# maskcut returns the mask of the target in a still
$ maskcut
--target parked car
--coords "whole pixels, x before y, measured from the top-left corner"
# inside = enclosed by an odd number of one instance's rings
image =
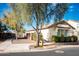
[[[16,37],[15,33],[5,31],[1,33],[0,34],[0,39],[3,39],[1,40],[6,39],[15,39]]]
[[[10,29],[9,29],[7,25],[0,22],[0,40],[11,39],[15,39],[16,38],[15,31],[14,31]]]

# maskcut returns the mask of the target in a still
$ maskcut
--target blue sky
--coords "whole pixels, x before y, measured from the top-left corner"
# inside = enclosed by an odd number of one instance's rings
[[[72,3],[74,4],[70,4],[70,5],[64,16],[64,19],[67,20],[79,20],[79,3]]]
[[[10,5],[9,7],[8,4],[4,3],[0,3],[0,18],[1,18],[5,17],[3,16],[4,14],[5,9],[6,11],[10,11],[11,7],[10,9]]]
[[[79,20],[79,3],[73,3],[69,5],[68,9],[65,14],[63,18],[65,20]],[[0,3],[0,18],[3,18],[4,12],[5,10],[10,11],[11,9],[9,5],[5,3]],[[29,27],[27,26],[24,27],[28,30],[29,29],[31,29],[31,27],[27,28]]]

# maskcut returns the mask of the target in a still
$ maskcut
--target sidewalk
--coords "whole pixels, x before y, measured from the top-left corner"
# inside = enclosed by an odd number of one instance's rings
[[[13,44],[12,45],[11,40],[8,40],[6,41],[1,44],[0,45],[0,51],[1,49],[0,53],[8,53],[21,52],[29,52],[38,51],[42,51],[52,48],[56,47],[54,46],[56,45],[50,45],[53,43],[46,43],[43,45],[49,45],[51,46],[46,46],[37,48],[33,48],[33,46],[31,49],[31,44],[30,43],[26,43],[22,44],[24,43],[20,44]]]
[[[12,45],[5,49],[4,51],[0,52],[1,53],[10,53],[23,52],[35,52],[46,51],[56,49],[56,47],[54,46],[46,48],[46,47],[33,48],[29,49],[28,45],[27,47],[26,44],[15,44],[13,45]]]
[[[11,40],[7,40],[3,42],[0,44],[0,53],[4,53],[4,52],[11,44]]]
[[[60,45],[58,46],[54,44],[48,43],[45,44],[51,44],[43,47],[35,48],[30,48],[30,44],[25,43],[27,44],[23,43],[25,44],[12,44],[11,41],[7,40],[9,41],[6,41],[1,44],[0,45],[0,49],[1,49],[0,53],[11,53],[24,52],[35,52],[46,51],[60,49],[65,48],[70,47],[68,48],[75,47],[79,47],[79,45]]]
[[[59,49],[66,48],[70,47],[69,48],[73,47],[77,48],[75,47],[79,47],[79,45],[74,46],[68,45],[70,46],[59,46],[58,48],[58,46],[51,48],[38,48],[30,49],[28,50],[23,48],[21,49],[17,48],[17,49],[12,48],[14,49],[8,49],[0,53],[12,53],[25,52],[38,52],[45,51],[49,51]]]
[[[7,40],[5,41],[0,44],[0,52],[5,50],[5,49],[11,45],[11,40]]]

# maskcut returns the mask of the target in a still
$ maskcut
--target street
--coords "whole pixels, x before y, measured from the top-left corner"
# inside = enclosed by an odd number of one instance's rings
[[[79,56],[79,47],[74,47],[76,48],[65,48],[54,50],[49,51],[37,52],[26,52],[16,53],[12,53],[0,54],[0,56]]]

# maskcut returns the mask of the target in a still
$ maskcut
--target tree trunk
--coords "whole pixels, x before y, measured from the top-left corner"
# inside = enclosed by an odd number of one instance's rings
[[[44,44],[44,42],[42,38],[42,47]]]
[[[39,34],[37,31],[37,47],[41,46],[40,45],[39,42],[40,44]]]

